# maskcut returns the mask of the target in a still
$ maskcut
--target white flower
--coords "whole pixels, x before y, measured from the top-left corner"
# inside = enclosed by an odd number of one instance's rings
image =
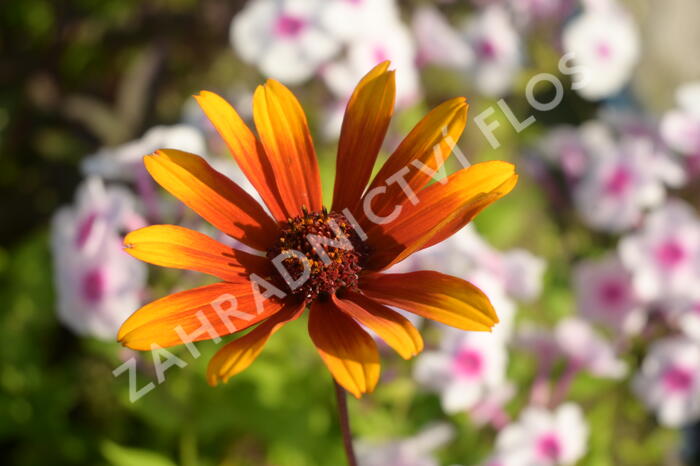
[[[679,153],[689,156],[700,156],[700,81],[696,81],[682,86],[676,91],[676,99],[678,107],[666,113],[663,118],[660,126],[662,135],[667,144]]]
[[[659,131],[656,120],[629,108],[608,107],[600,110],[600,120],[611,127],[620,139],[633,139],[642,140],[652,148],[652,156],[650,163],[657,174],[657,178],[668,186],[676,188],[683,186],[687,179],[686,171],[682,164],[682,160],[674,154],[670,152]]]
[[[337,141],[338,137],[339,137],[343,121],[348,100],[342,99],[338,99],[325,106],[324,113],[324,117],[321,123],[321,131],[325,139],[332,141]]]
[[[472,64],[474,59],[473,52],[459,32],[454,29],[437,9],[433,7],[424,6],[417,9],[413,16],[412,27],[418,46],[418,59],[421,64],[433,64],[462,69]]]
[[[502,252],[495,249],[480,235],[473,226],[468,226],[454,235],[442,244],[446,254],[453,254],[455,250],[463,254],[459,259],[469,264],[472,270],[488,273],[500,284],[505,292],[511,297],[527,301],[534,299],[540,294],[542,285],[542,278],[545,268],[545,262],[540,258],[523,249],[514,249]]]
[[[513,12],[518,24],[528,26],[537,21],[556,20],[562,19],[568,15],[575,5],[575,0],[506,0],[509,6]]]
[[[531,301],[540,295],[542,288],[542,283],[544,272],[546,268],[546,262],[541,258],[532,254],[528,250],[518,248],[503,252],[503,263],[505,279],[505,289],[508,294],[514,298],[524,301]]]
[[[566,403],[561,405],[554,411],[536,407],[528,407],[522,413],[519,420],[500,431],[496,440],[496,451],[492,458],[484,464],[491,466],[539,466],[572,465],[582,458],[586,452],[589,430],[580,407],[573,403]]]
[[[439,466],[431,452],[450,441],[454,435],[452,427],[445,423],[436,423],[425,428],[415,436],[409,438],[389,441],[379,444],[372,444],[366,441],[360,440],[357,446],[358,462],[360,466]]]
[[[653,142],[648,139],[626,137],[618,143],[600,147],[590,162],[589,171],[575,188],[574,195],[577,207],[584,221],[593,228],[605,231],[618,232],[631,228],[641,221],[644,209],[658,205],[665,199],[664,178],[667,160],[656,151]]]
[[[338,39],[350,45],[356,40],[360,40],[367,35],[376,35],[386,27],[387,23],[394,23],[400,21],[400,15],[395,0],[325,0],[320,15],[320,22],[328,32]]]
[[[576,91],[583,97],[590,100],[597,100],[617,94],[626,84],[631,77],[640,55],[639,34],[636,25],[628,13],[615,3],[610,3],[598,8],[588,8],[579,16],[567,24],[563,32],[563,45],[566,53],[573,54],[573,59],[576,65],[585,69],[580,88]]]
[[[414,368],[414,375],[417,381],[428,388],[440,393],[443,410],[451,414],[467,410],[473,407],[493,389],[499,387],[504,381],[507,358],[507,353],[502,341],[488,333],[464,332],[446,328],[440,350],[426,351],[418,356]]]
[[[543,275],[546,265],[544,260],[523,249],[513,249],[503,252],[496,250],[481,237],[474,227],[469,225],[447,239],[431,247],[413,254],[408,260],[401,263],[399,269],[408,270],[430,269],[444,272],[473,282],[488,294],[489,289],[494,294],[504,294],[511,298],[528,301],[536,298],[541,293]]]
[[[418,73],[415,64],[416,55],[414,42],[409,29],[397,19],[383,24],[381,28],[371,31],[348,44],[348,50],[346,56],[342,59],[327,65],[322,71],[322,75],[328,87],[339,100],[345,101],[350,97],[357,83],[371,68],[380,63],[387,60],[391,60],[391,67],[396,70],[396,101],[399,106],[408,106],[413,104],[421,95]]]
[[[575,127],[562,125],[554,128],[545,135],[538,145],[539,152],[549,161],[559,166],[564,173],[572,180],[576,180],[583,176],[588,168],[589,158],[586,145],[582,135],[582,131]]]
[[[648,115],[642,114],[632,108],[614,107],[603,108],[600,112],[600,120],[614,130],[620,139],[628,138],[644,140],[653,147],[653,153],[652,164],[659,180],[668,186],[678,188],[686,183],[688,175],[681,159],[670,151],[659,130],[657,121]]]
[[[358,81],[372,68],[383,61],[390,60],[392,68],[396,70],[396,105],[403,108],[412,105],[421,97],[420,81],[416,64],[416,54],[414,42],[409,30],[399,19],[390,17],[381,26],[368,31],[348,44],[347,52],[344,57],[326,66],[320,71],[324,81],[336,98],[336,102],[329,106],[323,130],[328,139],[339,135],[345,107]]]
[[[700,343],[700,289],[697,287],[691,292],[692,296],[671,300],[667,308],[670,315],[677,328],[681,331],[688,337]]]
[[[57,303],[59,319],[76,333],[114,341],[120,324],[139,307],[146,280],[146,266],[123,251],[120,230],[129,230],[143,226],[143,219],[135,212],[133,199],[127,191],[115,188],[106,188],[99,178],[89,178],[79,187],[75,206],[62,208],[54,215],[51,231],[51,244],[54,261],[55,281],[58,298]]]
[[[244,61],[257,65],[263,74],[289,84],[298,84],[308,79],[340,50],[340,43],[321,24],[321,14],[325,5],[326,0],[252,0],[234,18],[231,25],[230,36],[233,47]]]
[[[624,362],[616,358],[614,350],[608,342],[594,332],[593,328],[585,321],[579,318],[571,317],[563,320],[558,323],[555,330],[555,337],[560,349],[569,359],[571,364],[576,368],[586,370],[592,374],[601,377],[620,378],[626,374],[626,366]]]
[[[700,221],[691,207],[680,200],[672,199],[663,206],[648,215],[643,227],[637,232],[622,239],[619,246],[620,256],[624,264],[633,273],[633,282],[638,295],[648,300],[667,298],[692,297],[693,290],[697,288],[700,277]]]
[[[491,303],[499,318],[499,322],[494,326],[489,336],[505,345],[511,339],[515,322],[516,309],[516,305],[506,294],[501,282],[485,269],[475,269],[463,275],[466,280],[478,287],[483,293],[487,295]]]
[[[470,68],[477,91],[490,96],[501,96],[508,92],[520,69],[522,60],[520,38],[504,8],[498,5],[491,5],[481,11],[465,25],[464,34],[474,57],[473,62]]]
[[[631,275],[625,268],[617,255],[611,254],[600,259],[585,261],[577,265],[574,271],[574,278],[578,310],[581,315],[594,321],[610,326],[613,330],[620,331],[630,334],[639,332],[646,321],[644,309],[633,287]]]
[[[641,370],[635,378],[633,384],[634,390],[644,403],[656,412],[661,424],[671,427],[678,427],[695,421],[700,418],[700,344],[681,338],[670,338],[653,343],[642,365]]]
[[[139,170],[143,170],[143,157],[163,148],[176,149],[202,155],[205,151],[205,141],[203,135],[196,127],[185,124],[179,124],[171,126],[156,126],[148,130],[141,138],[116,147],[104,148],[82,161],[82,170],[86,176],[96,176],[109,180],[132,181],[138,178]]]

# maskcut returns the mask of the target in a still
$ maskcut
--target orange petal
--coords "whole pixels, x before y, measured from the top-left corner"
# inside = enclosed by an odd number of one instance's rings
[[[382,167],[370,184],[368,192],[379,187],[385,187],[387,191],[371,200],[372,212],[382,216],[393,211],[396,205],[400,205],[408,198],[398,181],[388,182],[393,176],[405,171],[402,177],[410,189],[416,192],[430,182],[432,172],[439,170],[452,153],[452,149],[461,135],[466,123],[468,105],[462,96],[446,101],[434,109],[423,118],[405,138]]]
[[[207,378],[210,385],[215,386],[220,382],[227,382],[229,378],[241,372],[250,366],[262,351],[263,347],[271,336],[284,325],[290,321],[298,318],[303,312],[305,308],[305,303],[289,304],[245,335],[230,342],[220,349],[209,362],[207,373]]]
[[[387,71],[390,62],[385,61],[374,68],[359,82],[347,105],[339,139],[336,174],[333,198],[333,210],[340,211],[347,207],[354,211],[368,182],[394,110],[395,94],[395,80],[394,71]]]
[[[404,202],[399,215],[393,221],[383,224],[375,224],[367,230],[369,247],[374,251],[366,267],[376,270],[382,270],[402,260],[412,253],[426,246],[433,238],[444,239],[463,227],[480,211],[512,190],[517,180],[512,163],[493,161],[476,164],[455,173],[446,179],[444,184],[435,183],[418,193],[418,201],[415,205],[408,201]]]
[[[361,294],[349,292],[341,299],[334,298],[335,304],[344,312],[366,327],[372,330],[402,357],[407,360],[418,354],[423,348],[423,341],[420,334],[410,321],[398,313]]]
[[[195,98],[205,114],[225,142],[240,168],[260,195],[275,219],[279,221],[285,220],[290,216],[284,209],[280,194],[276,187],[272,168],[260,143],[232,106],[225,99],[214,93],[202,90]]]
[[[419,271],[410,273],[398,274],[375,273],[362,277],[360,287],[364,294],[383,304],[397,307],[438,322],[464,330],[481,331],[489,331],[498,322],[498,318],[487,296],[472,284],[462,279],[432,271]]]
[[[290,90],[275,80],[268,80],[264,86],[258,86],[254,94],[253,103],[254,121],[262,144],[268,157],[281,199],[287,213],[291,216],[302,215],[301,207],[304,206],[311,211],[321,210],[322,204],[320,177],[316,156],[306,118],[301,106]]]
[[[151,176],[165,189],[221,231],[253,248],[263,250],[267,249],[275,239],[279,227],[257,202],[233,181],[215,170],[202,157],[176,150],[164,149],[144,158],[144,163]]]
[[[323,360],[336,381],[358,399],[363,394],[373,391],[379,378],[380,370],[379,356],[376,345],[372,337],[359,326],[354,320],[344,313],[331,301],[323,302],[316,300],[311,308],[308,326],[310,336]]]
[[[470,221],[482,210],[492,203],[511,191],[516,185],[519,177],[516,175],[510,178],[486,195],[480,196],[481,200],[473,204],[471,209],[464,209],[457,215],[451,216],[449,221],[443,222],[441,227],[437,231],[433,237],[424,245],[419,249],[423,249],[439,243],[448,238],[464,227]]]
[[[153,225],[129,233],[124,239],[125,251],[134,257],[141,260],[158,266],[197,271],[215,276],[227,281],[240,281],[240,277],[247,277],[251,272],[266,277],[270,272],[270,261],[265,257],[258,256],[234,249],[219,242],[203,234],[183,227],[171,225]]]
[[[194,341],[213,339],[242,330],[263,320],[280,310],[284,304],[276,299],[265,299],[261,296],[257,296],[260,306],[258,311],[252,285],[248,280],[238,283],[218,283],[204,286],[170,295],[145,305],[129,317],[119,330],[118,339],[124,345],[135,350],[151,350],[153,344],[165,347],[183,344],[185,340]]]

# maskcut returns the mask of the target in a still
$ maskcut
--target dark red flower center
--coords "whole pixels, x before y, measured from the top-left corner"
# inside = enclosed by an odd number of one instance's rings
[[[267,252],[267,257],[272,260],[277,272],[275,279],[279,288],[294,295],[307,300],[326,297],[340,289],[356,289],[360,272],[368,252],[367,246],[360,238],[357,232],[343,214],[336,212],[328,213],[325,208],[321,211],[307,213],[304,209],[304,214],[281,223],[280,235],[276,243]]]

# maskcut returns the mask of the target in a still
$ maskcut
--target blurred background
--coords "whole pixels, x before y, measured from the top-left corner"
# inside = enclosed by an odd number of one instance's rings
[[[349,404],[362,465],[700,465],[700,132],[700,4],[695,0],[446,0],[435,2],[412,0],[90,1],[8,0],[0,6],[0,455],[10,465],[344,465],[331,381],[300,322],[276,335],[253,366],[221,387],[207,386],[205,365],[218,346],[210,342],[197,344],[204,357],[193,359],[184,347],[172,350],[189,365],[171,368],[159,385],[150,355],[127,351],[114,341],[120,323],[151,299],[204,283],[198,274],[147,267],[122,253],[120,240],[126,232],[151,223],[176,223],[213,234],[211,229],[151,181],[140,163],[142,156],[166,146],[204,155],[215,167],[244,186],[249,186],[191,96],[204,89],[223,94],[250,123],[252,91],[271,76],[294,90],[307,114],[318,152],[326,200],[332,195],[336,145],[345,104],[356,82],[375,64],[389,58],[397,72],[396,112],[380,158],[385,158],[427,111],[448,98],[467,96],[470,116],[458,148],[473,162],[497,159],[515,162],[522,179],[514,192],[485,211],[472,227],[398,265],[401,270],[435,269],[471,280],[487,292],[503,321],[492,335],[465,334],[419,320],[427,350],[409,363],[384,350],[382,380],[375,394]],[[115,377],[113,370],[134,357],[137,390],[152,382],[157,387],[132,403],[128,373]],[[560,103],[547,111],[531,103],[556,99],[556,87],[532,78],[549,72],[564,90]],[[474,119],[483,112],[496,140],[496,149]],[[528,127],[517,131],[511,115]]]

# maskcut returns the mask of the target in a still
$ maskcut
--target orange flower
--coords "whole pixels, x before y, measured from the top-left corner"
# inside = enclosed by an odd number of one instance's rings
[[[227,335],[257,325],[253,330],[222,347],[209,363],[208,380],[214,386],[249,367],[272,334],[310,308],[308,330],[312,341],[336,381],[357,397],[374,390],[381,368],[376,343],[363,327],[371,329],[406,360],[423,350],[422,337],[409,321],[387,306],[393,306],[463,330],[488,331],[499,321],[486,295],[467,281],[432,271],[397,274],[382,272],[413,253],[443,240],[466,225],[479,211],[514,188],[517,180],[513,165],[498,161],[474,164],[440,180],[438,174],[466,123],[467,104],[464,98],[451,99],[431,111],[406,137],[371,181],[371,173],[394,110],[395,75],[386,61],[369,72],[357,86],[347,105],[339,142],[333,201],[330,212],[323,207],[317,159],[304,112],[291,91],[273,79],[255,90],[253,107],[257,138],[225,100],[206,90],[195,98],[226,143],[239,166],[262,197],[266,210],[240,187],[210,167],[202,157],[175,150],[163,149],[144,158],[147,170],[159,184],[221,231],[261,253],[257,255],[230,248],[203,234],[179,226],[155,225],[135,231],[125,237],[126,251],[138,259],[160,266],[198,271],[218,277],[221,282],[170,295],[140,308],[122,326],[117,339],[132,349],[147,350]]]

